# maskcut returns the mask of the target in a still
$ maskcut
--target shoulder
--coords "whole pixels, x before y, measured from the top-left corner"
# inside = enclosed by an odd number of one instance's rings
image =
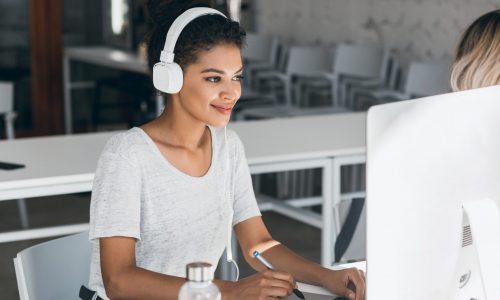
[[[147,142],[144,136],[144,132],[139,128],[135,127],[123,132],[119,133],[111,137],[107,142],[100,156],[105,156],[110,155],[120,157],[132,161],[134,157],[137,157],[140,151],[147,147]]]

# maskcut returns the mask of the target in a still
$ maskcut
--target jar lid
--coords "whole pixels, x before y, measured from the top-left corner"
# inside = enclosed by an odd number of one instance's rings
[[[189,281],[200,282],[204,282],[213,280],[214,276],[212,269],[212,265],[210,263],[202,262],[192,262],[194,263],[189,263],[186,267],[186,276]]]

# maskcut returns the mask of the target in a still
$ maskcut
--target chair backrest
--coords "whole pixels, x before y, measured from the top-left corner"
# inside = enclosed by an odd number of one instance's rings
[[[11,82],[0,82],[0,114],[8,113],[13,111],[13,83]]]
[[[91,245],[88,239],[88,232],[81,233],[60,238],[36,245],[19,252],[14,260],[17,281],[21,300],[79,299],[78,296],[80,286],[88,283],[89,275],[91,249]]]
[[[409,65],[404,92],[407,94],[414,96],[430,96],[449,92],[450,89],[449,84],[449,68],[446,64],[440,63],[433,63],[413,62]]]
[[[399,55],[397,51],[393,49],[385,49],[384,52],[384,56],[381,70],[380,77],[383,81],[385,86],[388,88],[396,90],[398,89],[398,85],[401,74],[401,71],[399,59]]]
[[[335,57],[333,64],[333,71],[338,74],[366,78],[380,78],[382,67],[384,60],[385,51],[382,49],[358,45],[340,44],[336,46]]]
[[[286,73],[296,75],[302,75],[306,76],[311,75],[313,76],[321,73],[325,73],[329,71],[329,65],[331,65],[331,56],[328,49],[316,47],[306,47],[292,46],[289,51],[287,64],[286,67]]]
[[[271,66],[275,66],[276,62],[277,51],[279,46],[278,38],[269,35],[265,35],[261,34],[248,32],[246,36],[246,45],[242,51],[242,58],[251,62],[268,62]]]
[[[277,71],[284,72],[286,71],[287,64],[290,47],[291,46],[287,44],[279,41],[276,53],[275,64],[274,64]]]

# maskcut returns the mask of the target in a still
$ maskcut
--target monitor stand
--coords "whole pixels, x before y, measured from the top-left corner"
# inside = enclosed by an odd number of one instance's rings
[[[500,284],[497,283],[500,276],[500,212],[495,202],[490,199],[467,202],[463,204],[463,229],[462,248],[455,276],[458,289],[456,293],[455,300],[489,300],[500,299]]]

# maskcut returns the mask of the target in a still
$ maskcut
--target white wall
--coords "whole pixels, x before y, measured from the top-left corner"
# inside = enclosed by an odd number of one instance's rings
[[[256,25],[257,31],[265,33],[276,34],[293,43],[304,44],[326,44],[338,40],[344,40],[350,37],[349,20],[348,14],[349,8],[348,2],[353,0],[256,0],[256,18],[257,16]]]
[[[500,7],[500,2],[496,0],[256,0],[257,31],[265,33],[276,34],[293,43],[304,44],[317,44],[328,45],[336,42],[349,41],[366,44],[380,45],[386,47],[393,47],[401,52],[403,56],[411,59],[430,60],[450,60],[461,32],[476,18],[486,12]]]

